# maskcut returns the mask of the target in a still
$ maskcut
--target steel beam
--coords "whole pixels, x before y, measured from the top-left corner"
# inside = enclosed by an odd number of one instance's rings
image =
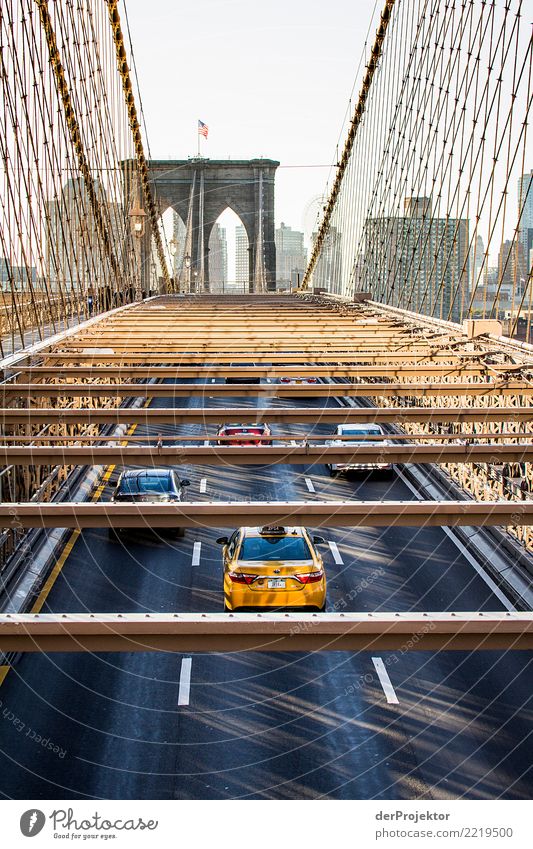
[[[187,337],[207,341],[227,335],[245,340],[259,338],[267,343],[271,338],[282,339],[284,330],[298,338],[310,339],[316,344],[317,317],[309,318],[304,322],[292,322],[284,316],[281,323],[275,318],[267,322],[260,321],[250,322],[245,325],[238,321],[211,322],[206,319],[199,319],[195,322],[185,319],[179,322],[173,319],[172,323],[151,325],[144,321],[138,322],[141,338],[157,338],[161,341],[162,330],[172,340],[181,340]],[[397,336],[418,336],[410,328],[371,324],[363,325],[349,321],[330,319],[321,324],[321,328],[329,337],[342,340],[343,344],[350,338],[357,338],[371,336],[382,336],[386,338]],[[113,336],[117,342],[133,342],[136,334],[131,325],[101,326],[98,338],[106,340]],[[92,333],[77,336],[76,341],[83,343],[96,339]]]
[[[271,465],[275,464],[312,465],[316,463],[356,463],[360,464],[387,463],[513,463],[533,461],[533,443],[521,444],[481,444],[477,445],[435,444],[354,446],[348,445],[288,445],[258,446],[207,445],[198,446],[178,444],[172,446],[92,445],[0,445],[0,464],[25,466],[42,465],[89,465],[112,464],[157,467],[162,466],[193,465]]]
[[[244,526],[285,525],[300,525],[332,527],[380,527],[403,526],[407,527],[525,525],[533,525],[533,501],[512,502],[507,500],[494,502],[456,501],[368,501],[364,502],[344,501],[310,502],[303,501],[269,502],[232,502],[130,503],[106,502],[0,503],[0,527],[9,528],[55,527],[68,528],[152,528],[203,527],[232,528]]]
[[[144,333],[156,333],[170,328],[171,333],[181,334],[185,328],[200,334],[227,330],[244,335],[254,332],[262,331],[266,333],[275,332],[279,333],[280,326],[273,311],[262,315],[256,312],[246,317],[241,317],[234,311],[223,316],[215,317],[210,313],[198,314],[181,314],[181,321],[178,326],[167,317],[153,318],[142,316],[142,328]],[[338,333],[344,331],[396,333],[406,329],[395,323],[384,321],[363,321],[330,313],[321,315],[320,320],[321,328]],[[304,333],[316,333],[317,315],[313,316],[310,312],[299,315],[286,314],[283,310],[283,325],[289,331],[300,331]],[[101,328],[104,333],[114,332],[128,338],[132,332],[131,323],[126,319],[108,323]],[[91,336],[90,332],[83,337]]]
[[[351,349],[344,345],[342,350],[307,349],[303,358],[302,352],[254,350],[252,360],[256,363],[299,363],[303,360],[307,363],[355,363],[362,362],[375,365],[408,362],[426,361],[438,363],[444,361],[454,364],[482,358],[491,351],[463,352],[454,350],[447,354],[445,349],[419,345],[415,347],[402,346],[399,350],[384,350],[380,347],[364,350],[360,348]],[[49,363],[57,363],[60,368],[62,363],[85,364],[90,367],[93,363],[109,363],[140,364],[153,363],[157,365],[164,363],[177,366],[209,364],[213,364],[213,356],[203,353],[153,353],[127,354],[110,353],[111,349],[94,347],[81,350],[77,353],[67,352],[46,352],[39,357]],[[219,352],[216,358],[216,363],[244,363],[250,361],[250,353],[229,352]],[[30,368],[29,360],[33,358],[21,356],[16,367],[26,371]]]
[[[500,651],[533,649],[533,614],[528,612],[364,613],[279,614],[264,612],[260,614],[181,614],[40,614],[0,615],[0,652],[140,652],[155,651],[181,652],[303,651],[456,651],[485,650]]]
[[[503,382],[470,382],[380,383],[298,385],[287,386],[276,384],[179,384],[175,383],[151,384],[124,383],[118,384],[71,384],[67,383],[39,384],[16,383],[0,385],[0,402],[19,396],[52,397],[165,397],[215,396],[220,397],[254,397],[261,396],[291,398],[306,397],[335,397],[340,395],[355,397],[427,397],[469,395],[473,396],[512,395],[533,396],[533,384],[514,380]]]
[[[229,422],[250,423],[265,421],[272,423],[305,423],[334,425],[342,423],[359,422],[367,423],[372,422],[401,424],[411,422],[439,424],[469,422],[533,422],[533,407],[492,407],[481,408],[460,407],[456,408],[425,407],[393,408],[342,407],[310,408],[192,408],[92,409],[87,408],[65,409],[31,408],[0,408],[0,422],[5,425],[22,424],[118,424],[122,423],[154,425],[173,424],[200,424],[211,426]]]
[[[261,378],[276,379],[286,377],[303,377],[356,378],[379,377],[395,378],[416,377],[480,376],[489,373],[487,366],[476,364],[439,365],[421,363],[392,365],[327,366],[302,366],[280,367],[257,366],[253,367],[225,366],[206,366],[202,367],[172,366],[159,367],[155,366],[104,366],[82,367],[78,366],[36,367],[20,370],[21,378],[29,382],[33,380],[74,378],[89,379],[144,379],[148,378],[167,379],[200,379],[233,377],[242,378]],[[524,366],[520,364],[508,365],[490,366],[490,373],[494,375],[499,371],[507,373],[524,370]]]
[[[533,438],[533,430],[518,432],[505,430],[497,433],[489,431],[481,431],[474,433],[446,434],[436,433],[401,434],[354,435],[335,435],[335,442],[342,444],[380,445],[390,443],[392,437],[395,445],[415,445],[426,443],[434,447],[438,444],[463,445],[495,445],[500,442],[512,445],[530,445],[525,440]],[[137,446],[153,445],[158,449],[164,445],[168,447],[207,445],[231,446],[235,441],[235,436],[216,436],[206,431],[194,436],[174,435],[170,436],[127,434],[118,436],[120,444],[129,444]],[[117,437],[110,440],[109,436],[100,434],[62,435],[51,435],[47,432],[31,436],[0,435],[0,443],[14,447],[63,445],[73,446],[89,443],[96,445],[115,445]],[[319,435],[303,432],[299,435],[276,432],[274,440],[276,446],[280,451],[283,445],[319,446],[331,443],[333,434]],[[266,446],[272,442],[270,437],[261,439],[258,435],[257,442]]]

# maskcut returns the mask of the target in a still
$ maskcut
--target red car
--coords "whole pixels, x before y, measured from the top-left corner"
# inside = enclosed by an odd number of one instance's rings
[[[288,385],[316,384],[318,384],[319,381],[317,377],[280,377],[278,380],[279,384]]]
[[[229,424],[221,425],[217,431],[217,445],[245,446],[256,445],[272,445],[271,431],[268,425],[264,423],[247,425],[233,424]],[[220,439],[220,437],[230,437],[227,439]]]

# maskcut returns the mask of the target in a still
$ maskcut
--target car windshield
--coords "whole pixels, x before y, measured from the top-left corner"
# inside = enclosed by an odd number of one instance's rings
[[[311,553],[308,544],[301,536],[263,536],[261,537],[246,537],[242,544],[239,559],[251,561],[292,560],[311,560]]]
[[[378,427],[368,426],[364,428],[357,428],[343,427],[341,430],[339,435],[348,436],[348,435],[359,436],[371,435],[373,436],[382,435],[382,430]]]
[[[166,493],[171,490],[169,477],[150,477],[138,477],[126,478],[121,482],[120,493],[134,494],[150,492],[155,493]]]

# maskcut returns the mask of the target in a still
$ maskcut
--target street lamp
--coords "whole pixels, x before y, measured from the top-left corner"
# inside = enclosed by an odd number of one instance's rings
[[[140,241],[145,232],[145,224],[146,214],[144,210],[140,205],[138,199],[135,199],[130,209],[129,215],[130,219],[132,232],[134,236],[134,250],[136,270],[135,277],[135,300],[142,300],[141,274],[141,258]]]
[[[190,293],[191,285],[191,274],[190,270],[191,266],[191,258],[188,252],[183,258],[183,264],[186,270],[184,282],[184,289],[185,293]]]
[[[136,200],[133,206],[131,207],[129,215],[131,220],[132,231],[135,236],[140,239],[145,234],[145,225],[146,213],[143,209]]]
[[[169,249],[172,259],[172,275],[170,285],[170,290],[173,294],[175,290],[175,282],[177,271],[176,256],[178,252],[179,244],[176,238],[172,237],[169,242]],[[178,280],[179,283],[179,277]],[[178,289],[179,292],[179,286]]]

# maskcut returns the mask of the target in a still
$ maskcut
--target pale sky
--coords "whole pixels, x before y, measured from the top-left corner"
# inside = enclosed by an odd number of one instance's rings
[[[369,0],[271,0],[267,3],[250,0],[197,0],[193,4],[170,0],[127,0],[126,4],[152,159],[184,159],[197,153],[197,119],[209,124],[209,140],[202,140],[202,155],[213,159],[266,157],[282,162],[276,178],[276,225],[283,221],[298,230],[304,229],[306,208],[313,199],[324,193],[329,167],[291,167],[287,166],[329,166],[334,160],[339,133],[346,134],[342,123],[355,79],[358,93],[368,50],[365,44],[371,22],[369,41],[371,46],[382,4]],[[120,4],[122,23],[127,39],[124,3]]]

